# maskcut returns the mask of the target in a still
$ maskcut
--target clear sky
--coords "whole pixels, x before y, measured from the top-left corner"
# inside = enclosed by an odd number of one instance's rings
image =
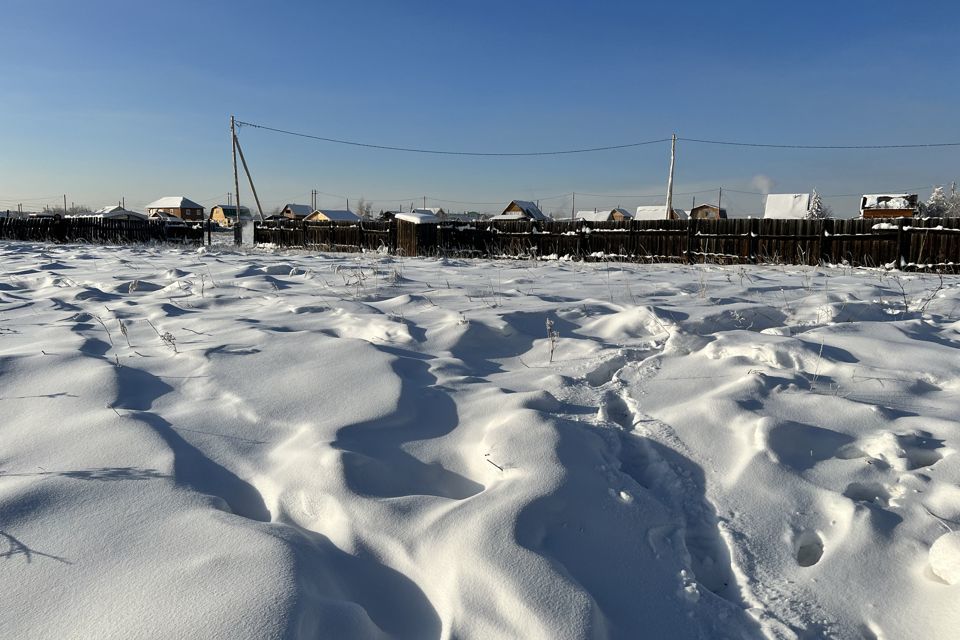
[[[181,2],[4,0],[0,17],[0,207],[55,205],[61,198],[98,207],[124,198],[134,210],[163,195],[185,195],[208,206],[224,201],[232,186],[228,116],[310,134],[388,145],[476,151],[533,151],[611,145],[670,136],[799,145],[960,142],[959,3],[859,1],[755,2],[572,2],[375,0]],[[340,146],[243,128],[239,136],[266,209],[288,202],[309,203],[311,189],[322,190],[321,206],[343,208],[344,197],[374,200],[374,211],[428,198],[428,205],[493,212],[514,198],[538,200],[547,212],[569,212],[575,190],[577,209],[663,203],[670,145],[556,157],[486,158],[417,155]],[[678,207],[717,199],[716,193],[688,193],[724,186],[724,202],[736,216],[760,212],[761,197],[732,190],[840,194],[918,189],[925,198],[931,186],[960,178],[960,148],[874,151],[802,151],[679,144],[675,192]],[[829,199],[840,217],[856,213],[857,197]],[[241,187],[241,200],[250,203],[249,189]]]

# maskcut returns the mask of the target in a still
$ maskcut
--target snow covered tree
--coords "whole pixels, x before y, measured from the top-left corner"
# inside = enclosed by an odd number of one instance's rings
[[[807,219],[816,220],[829,218],[833,216],[832,208],[823,202],[822,198],[815,188],[813,189],[811,195],[808,210]]]
[[[957,183],[953,182],[951,185],[950,195],[946,197],[946,208],[944,213],[944,217],[960,217],[960,193],[957,189]]]
[[[942,217],[946,215],[949,207],[949,203],[947,197],[944,192],[943,187],[937,185],[934,189],[925,205],[924,215],[930,217]]]
[[[365,220],[369,220],[371,218],[372,208],[372,204],[361,197],[357,204],[356,214],[360,217]]]

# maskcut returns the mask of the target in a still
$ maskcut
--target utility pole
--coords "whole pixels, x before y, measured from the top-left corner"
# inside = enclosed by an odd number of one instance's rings
[[[666,203],[666,219],[668,220],[672,219],[673,209],[672,205],[675,162],[675,152],[677,139],[676,134],[672,134],[670,164],[668,179]]]
[[[236,196],[237,218],[239,223],[240,200],[239,193],[239,183],[237,165],[237,143],[235,123],[235,117],[231,115],[230,123],[231,127],[232,149],[232,160],[234,179],[235,192]],[[208,244],[212,244],[211,240],[210,221],[208,214]]]
[[[423,208],[426,209],[426,196],[423,196]]]
[[[694,196],[693,195],[692,200],[691,210],[696,207],[696,196]]]
[[[722,204],[722,187],[719,188],[718,205],[717,209],[718,208],[717,214],[718,220],[720,217],[720,211]]]
[[[350,211],[349,200],[349,198],[346,198],[347,210]]]
[[[63,202],[64,216],[65,216],[67,212],[66,200],[66,196],[64,193],[63,198]]]
[[[572,194],[571,216],[571,220],[575,220],[575,197],[576,195],[574,191]]]

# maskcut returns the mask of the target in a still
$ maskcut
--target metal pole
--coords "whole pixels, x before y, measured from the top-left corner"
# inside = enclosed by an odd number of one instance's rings
[[[666,220],[672,219],[672,212],[673,187],[675,163],[676,134],[672,134],[670,164],[667,187],[666,210]]]
[[[235,117],[231,115],[230,123],[231,127],[232,149],[232,159],[236,200],[235,203],[238,221],[239,222],[240,201],[237,162],[237,141],[235,125]],[[208,219],[208,243],[210,239],[209,228],[209,216]]]

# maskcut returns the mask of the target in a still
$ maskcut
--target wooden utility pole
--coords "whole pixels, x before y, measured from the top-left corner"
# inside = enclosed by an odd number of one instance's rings
[[[235,123],[235,117],[231,115],[230,123],[231,127],[232,149],[232,159],[236,200],[235,204],[237,212],[237,218],[239,224],[240,199],[239,194],[239,185],[237,163],[237,141]],[[210,244],[210,226],[209,215],[208,218],[208,244]]]
[[[571,216],[571,220],[575,220],[575,192],[573,192],[572,195]]]
[[[720,211],[722,204],[722,187],[719,188],[718,204],[717,209],[718,207],[717,215],[719,220],[720,216]]]
[[[234,134],[235,145],[238,152],[239,152],[241,161],[253,194],[261,221],[265,220],[264,219],[262,208],[247,164],[238,138]],[[239,203],[238,201],[237,210],[237,221],[240,222],[240,212]]]
[[[66,196],[64,193],[63,198],[63,202],[64,216],[65,216],[67,212],[66,200]]]
[[[677,139],[676,134],[672,134],[670,163],[667,188],[665,219],[669,220],[672,219],[672,209],[673,189],[675,162],[675,152]]]

